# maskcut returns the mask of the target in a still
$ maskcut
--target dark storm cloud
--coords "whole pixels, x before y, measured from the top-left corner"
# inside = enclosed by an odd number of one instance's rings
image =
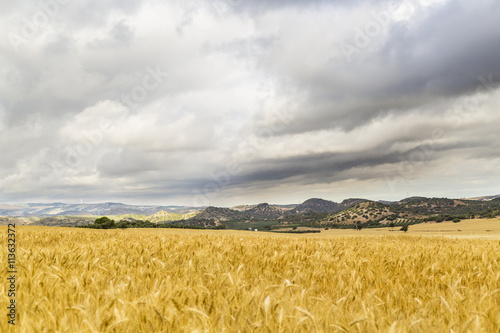
[[[309,110],[299,116],[297,123],[290,126],[289,132],[313,131],[323,128],[332,128],[339,127],[349,130],[367,123],[384,113],[393,112],[407,112],[415,107],[435,103],[444,98],[452,98],[475,92],[479,88],[485,91],[498,88],[498,84],[486,85],[477,79],[481,77],[485,82],[490,74],[496,81],[500,81],[500,30],[496,29],[500,8],[497,3],[485,1],[481,2],[453,1],[438,8],[425,11],[421,17],[416,17],[414,22],[405,21],[393,24],[388,27],[388,37],[375,37],[384,43],[379,47],[358,49],[349,63],[340,53],[336,58],[325,65],[322,71],[306,78],[296,76],[295,70],[301,68],[298,62],[287,78],[308,96],[305,101],[301,101],[301,108]],[[355,46],[353,38],[355,26],[352,35],[340,41]],[[477,22],[469,25],[465,22]],[[273,66],[278,64],[271,62]]]
[[[329,182],[342,180],[342,173],[351,171],[358,168],[373,168],[386,165],[396,165],[401,162],[409,161],[415,156],[415,164],[422,166],[442,157],[440,153],[458,150],[482,147],[484,143],[475,143],[466,142],[443,144],[431,144],[421,145],[403,152],[390,151],[390,143],[386,142],[367,151],[343,153],[332,153],[310,154],[279,159],[265,159],[242,168],[247,171],[242,175],[234,177],[231,184],[237,186],[259,182],[283,183],[288,181],[305,184],[315,184],[328,180]],[[373,170],[370,178],[381,177],[386,175],[380,170]],[[205,182],[210,181],[206,178]]]

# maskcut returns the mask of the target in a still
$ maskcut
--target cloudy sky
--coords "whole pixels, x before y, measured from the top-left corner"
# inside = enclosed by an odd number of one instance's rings
[[[299,203],[312,196],[338,201],[350,197],[393,200],[415,195],[459,198],[500,193],[500,30],[498,26],[500,3],[494,0],[414,0],[410,1],[284,0],[104,0],[96,1],[45,0],[1,3],[0,23],[0,202],[110,202],[228,206],[245,203]]]

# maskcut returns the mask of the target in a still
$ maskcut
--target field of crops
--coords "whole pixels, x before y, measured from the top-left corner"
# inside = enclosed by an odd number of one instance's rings
[[[18,227],[17,242],[17,293],[18,313],[17,332],[328,332],[500,332],[500,244],[499,240],[465,239],[403,235],[322,237],[293,235],[273,235],[251,232],[176,230],[164,229],[130,230],[96,230],[37,227]],[[2,226],[0,239],[2,258],[6,258],[7,229]],[[3,311],[7,314],[7,282],[0,284]],[[14,331],[4,315],[0,325],[0,332]],[[7,263],[0,265],[3,278],[7,275]]]

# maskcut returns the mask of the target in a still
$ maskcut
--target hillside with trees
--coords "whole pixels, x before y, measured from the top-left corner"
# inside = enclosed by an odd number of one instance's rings
[[[310,199],[298,205],[271,205],[267,203],[239,206],[234,209],[222,207],[209,207],[198,210],[185,210],[180,213],[162,210],[150,215],[131,214],[119,215],[105,215],[111,220],[126,227],[149,227],[155,224],[160,224],[168,226],[177,226],[211,228],[252,229],[271,230],[294,227],[331,228],[351,228],[390,227],[408,225],[425,222],[461,221],[466,219],[485,218],[493,218],[500,215],[500,198],[489,200],[476,200],[437,198],[412,197],[396,202],[389,202],[373,201],[362,199],[345,199],[341,203],[315,198]],[[15,223],[22,225],[61,226],[82,226],[93,225],[98,226],[102,222],[94,222],[103,216],[84,215],[80,216],[4,217],[0,217],[0,224]],[[103,221],[102,226],[108,226]]]

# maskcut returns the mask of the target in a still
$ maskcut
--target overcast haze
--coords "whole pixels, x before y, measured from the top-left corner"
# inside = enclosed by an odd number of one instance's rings
[[[260,0],[182,1],[66,1],[45,0],[2,3],[0,18],[0,202],[110,202],[228,206],[246,203],[299,203],[314,196],[337,201],[350,197],[396,200],[409,196],[470,197],[500,193],[499,123],[500,119],[500,2],[489,0],[359,1],[266,1]]]

